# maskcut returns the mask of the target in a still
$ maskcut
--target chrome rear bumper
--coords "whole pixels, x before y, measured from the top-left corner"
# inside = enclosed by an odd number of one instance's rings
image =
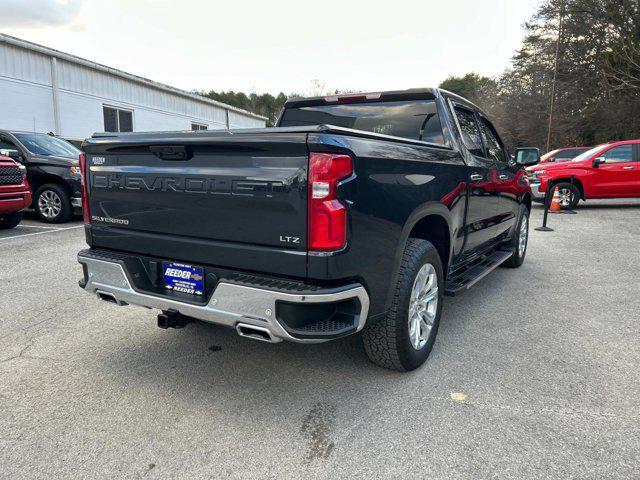
[[[100,298],[112,300],[119,305],[135,305],[167,311],[173,310],[187,316],[207,322],[232,328],[249,325],[259,330],[267,330],[275,343],[284,340],[302,343],[318,343],[330,340],[332,338],[297,338],[286,330],[276,318],[277,302],[281,301],[300,304],[329,303],[352,299],[358,299],[359,311],[355,316],[355,331],[361,330],[366,322],[369,306],[369,297],[363,286],[357,284],[336,292],[324,293],[320,289],[310,293],[289,293],[219,281],[206,304],[195,304],[173,299],[167,297],[139,292],[132,287],[132,283],[121,263],[78,255],[78,261],[86,267],[84,289]]]

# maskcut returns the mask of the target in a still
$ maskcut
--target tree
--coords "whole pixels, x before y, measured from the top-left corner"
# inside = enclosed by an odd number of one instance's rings
[[[640,111],[640,0],[546,0],[525,27],[526,33],[522,46],[513,57],[510,68],[492,82],[480,81],[481,77],[475,74],[447,79],[442,86],[454,90],[473,101],[490,114],[510,147],[521,145],[536,145],[544,148],[554,68],[556,41],[561,33],[558,52],[557,79],[553,126],[551,134],[551,148],[580,144],[591,145],[618,139],[640,138],[640,123],[635,112]],[[563,30],[559,33],[559,16],[563,11]]]
[[[460,77],[450,76],[439,85],[439,87],[461,96],[472,101],[476,100],[482,96],[482,90],[494,82],[487,77],[483,77],[473,72],[472,72]]]
[[[199,94],[211,99],[239,108],[267,117],[267,125],[271,126],[275,125],[280,112],[288,96],[281,92],[276,97],[268,93],[259,95],[254,92],[248,95],[242,92],[227,91],[217,92],[212,90],[208,92],[196,92]]]

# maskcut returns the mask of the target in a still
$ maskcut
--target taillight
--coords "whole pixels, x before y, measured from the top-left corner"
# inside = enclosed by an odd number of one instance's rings
[[[347,208],[337,199],[336,190],[339,181],[351,175],[353,171],[351,157],[347,155],[342,155],[322,153],[311,153],[309,164],[308,235],[308,250],[313,251],[325,252],[338,250],[346,246],[347,240]]]
[[[79,156],[79,164],[81,176],[82,193],[81,196],[82,202],[83,216],[85,224],[89,224],[91,219],[89,207],[87,187],[88,177],[88,172],[86,162],[86,155],[83,151]]]

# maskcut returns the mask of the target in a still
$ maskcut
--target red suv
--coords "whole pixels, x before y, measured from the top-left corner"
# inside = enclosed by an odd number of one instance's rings
[[[32,200],[32,194],[28,183],[26,179],[26,169],[7,156],[0,155],[0,229],[8,229],[13,228],[19,224],[22,218],[22,210],[28,208]]]
[[[540,163],[555,162],[565,162],[573,159],[577,156],[590,149],[592,147],[567,147],[553,150],[544,154],[540,159]]]
[[[579,200],[615,198],[640,198],[640,140],[613,142],[599,145],[579,155],[570,161],[556,164],[541,164],[527,168],[532,192],[535,201],[542,202],[545,197],[545,192],[549,182],[560,191],[561,207],[565,209],[573,208],[578,204]],[[571,188],[570,179],[574,175],[574,184]]]

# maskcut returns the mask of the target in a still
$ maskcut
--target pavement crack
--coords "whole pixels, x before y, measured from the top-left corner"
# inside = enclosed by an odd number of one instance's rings
[[[19,353],[10,357],[0,360],[0,363],[6,363],[13,360],[21,358],[26,358],[25,354],[26,354],[27,350],[32,347],[34,341],[30,340],[29,341],[26,346],[21,349]]]

